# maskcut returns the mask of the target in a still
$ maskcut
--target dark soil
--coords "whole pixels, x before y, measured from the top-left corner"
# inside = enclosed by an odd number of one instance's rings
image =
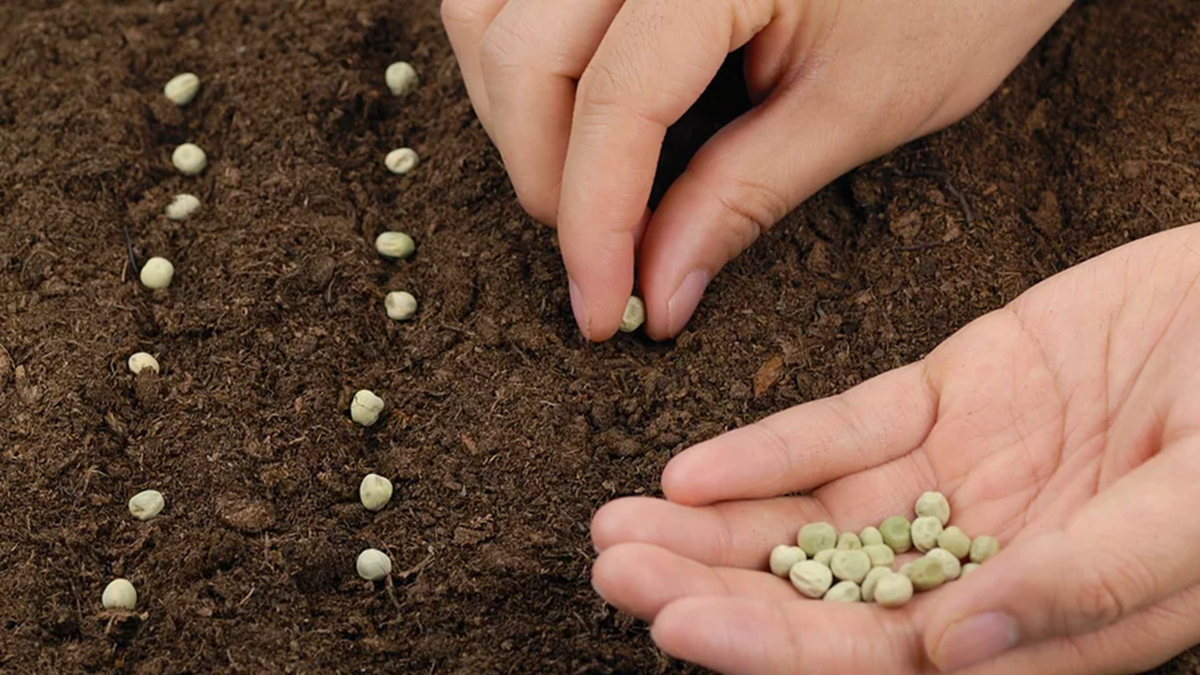
[[[588,521],[596,506],[621,495],[656,493],[663,463],[687,445],[795,404],[828,395],[921,356],[963,324],[1069,265],[1146,234],[1200,219],[1200,4],[1189,0],[1080,2],[991,101],[964,123],[858,171],[813,198],[719,276],[689,331],[671,345],[628,336],[593,347],[576,335],[553,233],[524,217],[466,97],[432,0],[131,0],[127,2],[28,0],[0,4],[0,586],[0,670],[7,672],[223,673],[227,672],[596,673],[689,672],[656,652],[642,625],[605,607],[590,591]],[[122,227],[127,225],[139,260],[163,254],[177,265],[169,291],[144,291],[127,263]],[[395,600],[354,575],[353,556],[368,544],[389,551],[396,564]],[[135,581],[146,617],[115,621],[98,606],[101,589],[115,575]],[[391,407],[380,425],[363,432],[345,416],[352,391],[366,387],[382,394]],[[401,103],[385,93],[382,71],[398,57],[414,62],[424,77],[419,93]],[[356,483],[372,469],[397,482],[393,505],[374,515],[357,505]],[[377,258],[370,242],[383,229],[409,230],[419,242],[417,256],[398,265]],[[169,152],[185,139],[205,147],[212,163],[200,179],[182,178],[170,168]],[[164,81],[186,69],[205,81],[197,101],[180,111],[160,95]],[[166,493],[168,509],[149,524],[131,520],[124,502],[148,486]],[[384,294],[411,288],[422,302],[417,322],[394,325],[383,313]],[[182,190],[201,196],[205,210],[181,225],[160,215],[168,196]],[[426,159],[418,171],[401,179],[382,170],[384,153],[409,144]],[[671,168],[714,120],[702,110],[668,142]],[[131,379],[124,360],[139,349],[159,355],[161,376]],[[1200,673],[1194,652],[1161,672]]]

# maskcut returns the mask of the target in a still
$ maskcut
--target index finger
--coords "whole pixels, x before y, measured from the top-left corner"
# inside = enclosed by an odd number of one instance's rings
[[[635,235],[648,203],[661,146],[668,126],[678,120],[706,89],[729,52],[741,46],[771,21],[774,0],[754,0],[736,3],[731,11],[729,3],[682,0],[627,0],[580,79],[564,173],[559,214],[560,245],[570,280],[572,301],[581,330],[591,340],[606,340],[616,332],[633,284]]]

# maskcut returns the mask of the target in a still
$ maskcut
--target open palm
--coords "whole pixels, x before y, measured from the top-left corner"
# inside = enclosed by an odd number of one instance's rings
[[[593,539],[600,553],[592,575],[598,593],[617,607],[653,623],[653,638],[670,654],[727,673],[921,673],[963,669],[979,673],[1129,672],[1150,668],[1200,640],[1200,394],[1200,224],[1130,244],[1052,278],[958,332],[922,361],[875,378],[834,398],[802,405],[695,447],[670,462],[662,478],[667,500],[631,498],[607,504],[593,520]],[[942,490],[953,505],[953,522],[970,534],[994,534],[1006,549],[977,572],[891,612],[874,605],[843,605],[802,599],[787,581],[763,571],[772,546],[792,541],[802,523],[823,520],[853,532],[910,509],[926,490]]]

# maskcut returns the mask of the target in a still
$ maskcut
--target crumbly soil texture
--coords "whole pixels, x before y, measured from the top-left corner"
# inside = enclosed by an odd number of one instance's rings
[[[1079,2],[985,106],[958,126],[892,153],[836,182],[787,218],[720,274],[687,332],[667,345],[628,335],[594,347],[576,333],[554,234],[522,214],[497,155],[473,114],[433,0],[32,0],[0,4],[0,588],[0,671],[7,673],[682,673],[700,670],[661,655],[641,624],[602,604],[590,587],[589,519],[599,505],[623,495],[657,495],[663,464],[689,445],[920,358],[955,330],[1061,269],[1133,239],[1200,219],[1200,4],[1189,0]],[[728,71],[717,90],[673,129],[665,145],[663,181],[745,100]],[[175,262],[175,283],[154,293],[137,284],[124,231],[138,262],[159,254]],[[392,590],[358,579],[353,559],[365,547],[381,548],[395,561]],[[136,615],[109,615],[100,608],[101,589],[113,577],[131,578],[141,597]],[[374,515],[358,505],[357,482],[371,470],[393,479],[397,493],[388,508]],[[364,431],[347,418],[349,399],[357,388],[372,388],[389,404],[380,424]],[[413,259],[395,264],[374,254],[373,237],[388,229],[411,232],[419,245]],[[387,94],[382,72],[399,58],[417,65],[422,86],[404,101]],[[172,170],[170,151],[185,140],[207,149],[210,167],[196,179]],[[185,70],[204,79],[198,99],[181,110],[162,96],[163,83]],[[125,502],[147,487],[164,492],[168,507],[156,521],[133,521]],[[384,315],[384,295],[410,289],[422,303],[415,321],[395,324]],[[161,215],[171,194],[199,195],[204,209],[182,224]],[[408,177],[383,170],[387,150],[413,146],[424,160]],[[124,362],[136,350],[157,354],[162,373],[132,377]],[[1194,652],[1163,667],[1163,673],[1200,673]]]

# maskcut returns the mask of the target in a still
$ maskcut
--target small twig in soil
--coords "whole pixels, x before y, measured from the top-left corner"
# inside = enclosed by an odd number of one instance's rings
[[[128,256],[129,262],[134,272],[135,277],[139,275],[140,271],[137,262],[131,237],[127,225],[122,224],[122,228]]]
[[[906,173],[889,166],[890,171],[896,176],[902,178],[926,178],[940,181],[943,187],[959,204],[964,216],[965,227],[969,229],[972,225],[974,220],[973,214],[968,202],[954,184],[949,175],[943,172],[929,171],[917,171]],[[920,248],[928,248],[931,246],[923,246]]]
[[[896,247],[896,251],[908,252],[924,250],[944,246],[947,242],[917,242],[912,244]]]

